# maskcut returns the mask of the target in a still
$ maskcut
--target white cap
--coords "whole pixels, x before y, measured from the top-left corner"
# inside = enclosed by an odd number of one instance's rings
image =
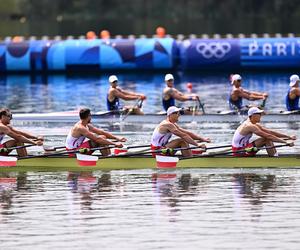
[[[118,79],[115,75],[111,75],[109,78],[109,82],[112,83],[115,81],[118,81]]]
[[[165,77],[165,81],[174,80],[174,78],[172,74],[166,74]]]
[[[176,112],[182,111],[180,110],[182,109],[175,107],[177,106],[172,106],[168,108],[167,112],[167,116],[168,116]]]
[[[231,78],[231,84],[235,83],[233,82],[237,80],[242,80],[242,77],[238,74],[234,74]]]
[[[296,81],[299,81],[300,80],[298,75],[295,74],[290,77],[290,82],[289,86],[292,87],[298,82]]]
[[[248,117],[249,117],[255,114],[260,114],[264,112],[264,110],[260,109],[257,107],[251,107],[248,111]]]

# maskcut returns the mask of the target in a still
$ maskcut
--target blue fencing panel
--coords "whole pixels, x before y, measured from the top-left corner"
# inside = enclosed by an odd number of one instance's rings
[[[180,53],[181,65],[182,69],[199,69],[206,68],[204,69],[213,68],[236,68],[240,67],[240,50],[239,39],[191,39],[183,41],[180,47]]]
[[[241,66],[245,68],[253,67],[254,68],[281,68],[300,67],[300,38],[263,38],[253,39],[247,38],[249,39],[240,39],[241,49]]]

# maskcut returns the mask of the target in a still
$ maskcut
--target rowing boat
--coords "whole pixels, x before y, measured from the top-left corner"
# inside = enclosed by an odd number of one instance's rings
[[[115,157],[100,159],[97,162],[96,166],[80,166],[75,158],[70,158],[63,156],[58,157],[30,158],[17,161],[17,166],[11,167],[0,167],[0,172],[15,171],[86,171],[99,170],[144,169],[153,169],[157,168],[155,158],[147,156],[129,157]],[[204,156],[185,159],[180,159],[177,165],[176,169],[189,168],[300,168],[300,155],[285,155],[278,157],[269,157],[261,155],[256,157],[242,158],[238,158],[230,156]]]
[[[29,122],[77,122],[79,118],[78,111],[73,111],[69,112],[43,113],[41,113],[14,114],[14,121]],[[179,121],[185,123],[194,121],[195,122],[240,122],[247,118],[247,115],[242,115],[236,114],[232,112],[224,112],[220,113],[208,114],[194,116],[190,115],[182,115]],[[263,122],[300,122],[300,114],[296,112],[284,112],[280,113],[272,113],[265,115],[262,119]],[[157,123],[164,119],[167,116],[164,114],[146,114],[142,116],[136,115],[129,115],[126,119],[126,123]],[[121,122],[123,119],[122,115],[118,114],[114,114],[110,112],[100,112],[92,115],[93,122],[110,123],[114,123]]]

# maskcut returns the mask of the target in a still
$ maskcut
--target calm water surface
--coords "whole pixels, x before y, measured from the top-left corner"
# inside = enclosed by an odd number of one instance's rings
[[[69,173],[65,172],[50,172],[0,173],[0,249],[179,249],[300,249],[300,169],[273,170],[209,169],[186,169],[167,172],[153,170]],[[7,106],[15,112],[44,112],[72,110],[82,106],[91,107],[93,111],[105,110],[105,98],[108,87],[107,80],[108,75],[94,76],[80,76],[53,75],[51,76],[8,76],[0,78],[0,106]],[[229,89],[228,74],[199,73],[199,74],[176,74],[176,83],[178,88],[186,92],[186,82],[194,82],[194,92],[199,93],[208,111],[214,112],[228,106],[226,102]],[[270,97],[267,103],[267,110],[284,110],[284,96],[287,88],[289,75],[294,72],[278,72],[254,73],[244,72],[245,88],[270,92]],[[163,74],[120,74],[121,86],[132,90],[146,93],[148,97],[144,110],[146,112],[161,111],[161,98],[160,94],[163,87]],[[125,124],[96,124],[97,126],[128,138],[127,144],[136,145],[149,143],[155,124]],[[211,138],[214,145],[224,145],[230,142],[238,123],[199,123],[195,124],[185,124],[184,127]],[[17,127],[36,134],[45,135],[45,145],[62,146],[71,124],[19,123]],[[300,137],[299,129],[300,123],[267,123],[268,127]],[[299,153],[300,146],[298,140],[294,148],[280,148],[280,153]],[[38,147],[29,148],[30,154],[42,150]]]
[[[228,170],[186,170],[164,172],[148,170],[134,171],[89,172],[77,173],[70,172],[50,173],[12,173],[0,175],[0,249],[170,249],[299,249],[300,215],[300,170],[242,170],[238,169]]]

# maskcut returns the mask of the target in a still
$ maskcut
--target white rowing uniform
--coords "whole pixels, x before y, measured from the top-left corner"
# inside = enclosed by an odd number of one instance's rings
[[[159,130],[159,126],[157,126],[154,131],[152,135],[151,141],[151,145],[157,147],[161,147],[166,145],[169,141],[172,135],[172,133],[170,132],[163,134],[159,133],[158,128]]]
[[[2,141],[5,136],[5,134],[0,134],[0,145]]]
[[[86,138],[85,136],[81,136],[77,138],[72,136],[72,130],[70,130],[66,139],[66,143],[65,145],[67,149],[75,149],[79,147],[83,143]]]
[[[241,148],[247,146],[250,142],[250,138],[251,138],[253,134],[251,133],[245,135],[241,135],[239,131],[237,130],[236,130],[233,137],[232,142],[232,146],[236,148]]]

